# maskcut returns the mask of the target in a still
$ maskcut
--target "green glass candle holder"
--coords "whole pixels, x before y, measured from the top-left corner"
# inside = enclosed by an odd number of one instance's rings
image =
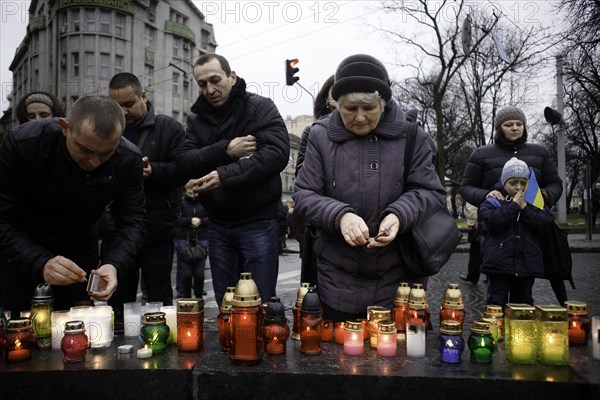
[[[492,363],[492,355],[494,351],[494,342],[489,323],[484,321],[475,321],[471,327],[471,333],[468,339],[468,346],[471,354],[470,358],[472,362],[483,364]]]
[[[165,312],[153,312],[151,313],[145,313],[143,317],[143,325],[140,330],[140,336],[142,340],[148,347],[152,349],[154,355],[165,351],[168,345],[168,341],[170,334],[170,330],[166,323]]]
[[[505,347],[506,357],[508,361],[514,364],[535,364],[537,356],[537,331],[534,316],[535,307],[525,304],[507,303],[505,311]]]

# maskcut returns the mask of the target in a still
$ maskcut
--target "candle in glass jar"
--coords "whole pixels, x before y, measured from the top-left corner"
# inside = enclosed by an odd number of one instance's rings
[[[344,344],[344,340],[345,322],[341,321],[337,322],[335,322],[334,327],[334,331],[335,343],[338,344],[342,345]]]
[[[147,346],[149,345],[145,345],[144,348],[141,348],[137,350],[136,354],[138,359],[144,359],[152,357],[153,353],[152,349]]]
[[[333,328],[334,330],[333,321],[331,320],[323,320],[323,327],[321,339],[322,342],[331,342],[333,339]]]
[[[391,357],[396,356],[397,352],[397,332],[394,320],[389,319],[387,320],[382,320],[378,322],[377,333],[377,354],[380,356]]]
[[[70,311],[65,310],[53,311],[51,316],[52,324],[52,350],[61,350],[61,341],[64,334],[65,327],[65,323],[71,320]]]
[[[569,324],[568,327],[569,345],[587,345],[588,340],[591,327],[591,321],[589,317],[587,303],[579,301],[566,301],[565,303],[567,310],[568,320]]]
[[[170,305],[172,306],[163,306],[159,308],[160,311],[165,313],[165,317],[167,326],[169,326],[170,331],[169,344],[173,343],[177,343],[177,321],[176,306]]]
[[[361,320],[350,320],[346,321],[344,329],[344,354],[351,356],[359,356],[363,355],[364,351],[364,334]]]
[[[424,357],[426,350],[426,324],[423,322],[418,322],[406,322],[406,334],[407,356],[412,357]]]
[[[35,336],[31,324],[31,320],[27,319],[16,319],[8,321],[5,331],[3,333],[3,343],[5,358],[7,362],[19,362],[29,360],[31,357],[32,352],[31,351],[35,342]]]
[[[596,359],[600,359],[600,316],[592,316],[592,338],[593,358]]]

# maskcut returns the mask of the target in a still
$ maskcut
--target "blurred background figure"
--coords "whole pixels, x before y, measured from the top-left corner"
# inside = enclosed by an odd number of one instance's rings
[[[181,211],[178,221],[178,231],[175,240],[175,250],[178,254],[185,250],[188,245],[202,246],[206,249],[205,254],[208,254],[208,226],[209,222],[208,213],[199,201],[196,193],[186,185],[184,194],[182,198]],[[183,257],[177,256],[176,294],[178,298],[192,298],[192,287],[195,298],[201,298],[205,295],[204,286],[206,257],[196,262],[186,262]]]
[[[47,92],[37,91],[28,94],[20,100],[16,108],[16,114],[17,118],[21,124],[32,121],[50,119],[54,117],[65,117],[65,111],[63,106],[57,98],[52,94]]]

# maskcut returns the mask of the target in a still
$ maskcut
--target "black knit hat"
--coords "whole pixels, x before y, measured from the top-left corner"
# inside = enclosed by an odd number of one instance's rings
[[[391,89],[387,71],[384,65],[378,60],[370,55],[362,54],[357,54],[345,58],[339,65],[335,74],[335,82],[332,88],[332,99],[337,100],[341,95],[354,92],[374,93],[376,90],[382,98],[387,102],[391,99]]]

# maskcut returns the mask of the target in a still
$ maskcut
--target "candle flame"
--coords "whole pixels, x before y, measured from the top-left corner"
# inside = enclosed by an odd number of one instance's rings
[[[481,338],[481,346],[484,347],[485,347],[485,343],[484,338]]]
[[[186,333],[188,337],[191,337],[192,335],[190,331],[187,331]]]
[[[18,339],[16,339],[15,342],[15,349],[17,349],[17,350],[21,348],[22,344],[20,340]]]

